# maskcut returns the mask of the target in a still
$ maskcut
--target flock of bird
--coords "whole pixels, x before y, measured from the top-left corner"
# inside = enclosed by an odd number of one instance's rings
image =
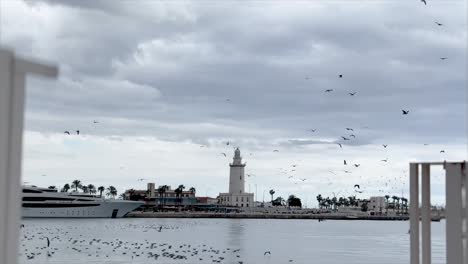
[[[129,263],[217,263],[242,264],[246,261],[243,256],[242,248],[222,247],[216,247],[203,242],[204,241],[194,242],[192,238],[173,244],[167,236],[177,235],[177,231],[186,228],[193,228],[197,225],[196,221],[185,225],[172,225],[148,224],[154,221],[149,221],[145,223],[129,224],[124,225],[109,223],[95,231],[93,225],[82,221],[78,223],[70,224],[64,223],[52,226],[39,224],[32,222],[27,222],[21,225],[20,248],[20,258],[32,263],[44,261],[55,261],[77,258],[84,262],[88,257],[91,262],[99,259],[103,263],[114,263],[114,261]],[[270,258],[271,250],[258,252],[258,257]],[[288,262],[293,262],[293,259],[288,259]],[[128,233],[130,236],[123,235]]]
[[[396,192],[406,185],[407,177],[404,170],[403,173],[399,173],[390,178],[382,176],[367,180],[366,181],[367,186],[371,185],[376,186],[376,191],[382,195],[387,192]],[[347,127],[343,130],[349,133],[340,135],[338,139],[333,142],[341,149],[342,149],[348,144],[359,136],[355,128]],[[307,178],[296,177],[296,164],[293,169],[285,167],[279,168],[279,173],[286,177],[296,185],[307,180]],[[363,193],[364,191],[360,189],[360,185],[356,184],[354,189],[348,188],[355,193]],[[379,161],[380,163],[385,164],[390,163],[389,157],[382,157]],[[410,115],[410,109],[401,109],[401,115],[406,116]],[[348,96],[358,96],[358,91],[347,91]],[[336,177],[328,178],[328,185],[333,185],[333,181],[337,181]],[[328,94],[336,92],[336,89],[327,89],[323,91]],[[355,169],[359,169],[362,165],[359,163],[353,163],[352,165]],[[320,132],[318,128],[313,128],[308,130],[309,132],[314,133]],[[386,144],[382,144],[383,149],[387,152],[384,154],[388,155],[387,149],[390,145]],[[354,171],[347,169],[341,170],[346,174],[352,174]],[[340,73],[336,76],[340,79],[346,79],[344,74]],[[445,25],[437,21],[435,21],[436,26],[440,27]],[[336,176],[338,174],[333,170],[329,170],[329,172]],[[448,57],[440,57],[440,60],[444,61],[448,59]],[[348,164],[347,160],[344,159],[343,166],[347,166]],[[280,152],[280,149],[271,150],[276,153]],[[228,157],[225,152],[220,153],[225,157]],[[438,152],[441,153],[447,153],[443,149]],[[425,0],[421,0],[426,6],[427,4]],[[306,76],[305,79],[309,80],[310,76]],[[231,142],[227,142],[226,145],[229,146]],[[363,180],[362,175],[358,180]],[[346,190],[344,189],[339,192],[346,192]],[[430,144],[425,143],[424,146],[428,146]],[[248,174],[249,177],[254,174]],[[275,189],[273,186],[269,188]]]

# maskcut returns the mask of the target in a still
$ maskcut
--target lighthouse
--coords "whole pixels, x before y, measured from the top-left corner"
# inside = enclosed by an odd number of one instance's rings
[[[234,156],[233,161],[230,165],[230,176],[229,189],[229,193],[235,194],[239,193],[240,194],[244,193],[245,181],[244,175],[244,171],[246,164],[242,164],[242,157],[240,156],[240,152],[239,148],[236,148]]]
[[[242,163],[242,159],[241,154],[239,148],[236,148],[234,152],[233,162],[229,164],[230,169],[229,178],[229,193],[220,193],[218,197],[218,203],[224,205],[228,206],[245,207],[252,207],[254,203],[254,197],[253,193],[245,193],[245,170],[246,164]]]

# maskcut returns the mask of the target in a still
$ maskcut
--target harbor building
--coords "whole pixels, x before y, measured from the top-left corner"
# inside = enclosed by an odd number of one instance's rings
[[[130,189],[125,191],[124,195],[124,199],[128,200],[141,201],[145,201],[147,207],[161,206],[165,207],[182,206],[191,206],[196,204],[197,200],[195,197],[195,188],[191,188],[186,191],[179,191],[176,189],[172,189],[171,186],[166,185],[160,186],[156,189],[155,187],[155,183],[147,183],[147,190],[140,190]]]
[[[377,212],[381,213],[385,211],[386,207],[386,198],[382,196],[373,196],[375,197],[370,197],[369,201],[368,210],[370,211]]]
[[[247,207],[253,207],[254,203],[254,193],[245,193],[245,175],[244,177],[246,163],[242,163],[242,159],[239,148],[236,148],[234,155],[233,162],[229,164],[230,168],[229,187],[229,193],[220,193],[218,197],[218,203],[226,206]]]

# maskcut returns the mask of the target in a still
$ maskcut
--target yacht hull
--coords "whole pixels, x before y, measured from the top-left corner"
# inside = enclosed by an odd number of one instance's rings
[[[58,203],[51,207],[50,206],[42,207],[39,203],[33,207],[25,207],[23,204],[22,213],[23,218],[120,218],[144,204],[140,202],[117,200],[109,201],[102,201],[90,203],[76,203],[70,204]]]

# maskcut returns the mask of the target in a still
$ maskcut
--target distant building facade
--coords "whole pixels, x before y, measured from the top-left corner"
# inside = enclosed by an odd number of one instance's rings
[[[369,211],[378,212],[384,212],[386,208],[386,198],[382,196],[373,196],[375,197],[370,197],[369,201],[368,208]]]
[[[164,188],[160,185],[158,189],[155,188],[155,183],[147,183],[147,190],[138,190],[130,189],[125,191],[124,195],[124,199],[128,200],[132,200],[145,201],[148,206],[182,206],[195,205],[197,202],[195,190],[183,191],[179,194],[169,186],[165,186],[168,188]]]
[[[218,197],[218,204],[227,206],[246,207],[250,207],[254,206],[254,193],[245,193],[245,179],[244,172],[246,164],[242,162],[242,158],[238,147],[235,151],[233,161],[230,165],[229,191],[228,193],[220,193]]]

